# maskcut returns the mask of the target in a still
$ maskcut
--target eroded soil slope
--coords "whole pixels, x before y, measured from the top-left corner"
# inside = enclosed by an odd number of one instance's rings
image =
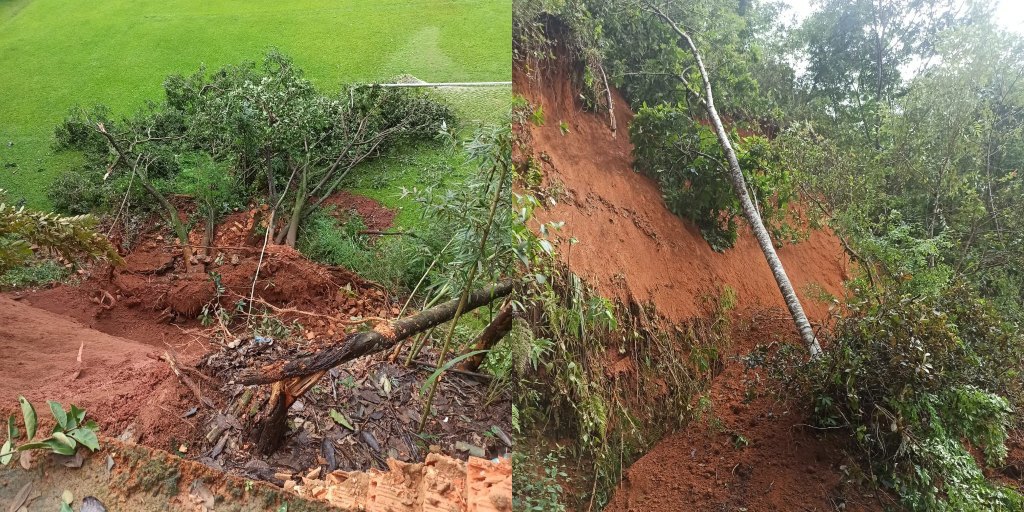
[[[122,265],[95,264],[81,269],[74,282],[40,290],[24,290],[0,295],[0,351],[7,368],[0,382],[0,413],[19,414],[17,396],[24,395],[45,412],[47,399],[83,407],[99,424],[104,435],[175,453],[153,455],[167,463],[158,479],[163,492],[153,494],[148,486],[124,488],[101,463],[81,473],[33,467],[33,475],[23,474],[22,461],[0,470],[0,504],[31,482],[43,502],[60,495],[63,475],[75,482],[77,496],[94,483],[119,502],[113,510],[202,510],[218,489],[195,488],[185,475],[199,468],[215,481],[265,480],[285,489],[271,492],[273,499],[295,497],[283,491],[303,490],[303,496],[354,509],[370,511],[462,510],[505,511],[511,508],[511,466],[503,457],[511,446],[507,396],[493,396],[486,380],[456,373],[442,380],[421,440],[415,430],[426,400],[418,391],[433,369],[434,348],[427,346],[406,365],[407,351],[389,351],[362,358],[332,370],[288,411],[288,427],[283,446],[270,456],[262,456],[244,433],[271,386],[245,388],[230,379],[239,369],[264,365],[341,342],[364,323],[395,317],[404,298],[343,268],[321,265],[285,246],[267,245],[255,236],[263,211],[259,208],[230,214],[218,227],[209,251],[196,250],[191,273],[185,270],[180,249],[159,225],[138,231]],[[332,198],[336,216],[358,215],[370,231],[387,229],[395,213],[369,199],[344,193]],[[233,506],[216,510],[278,510],[277,506]],[[132,463],[125,479],[154,468]],[[205,239],[200,227],[189,236],[198,245]],[[176,376],[168,365],[172,354],[183,377]],[[112,236],[117,245],[128,234],[117,232]],[[52,420],[42,413],[42,432]],[[253,296],[252,309],[238,306]]]
[[[18,395],[23,395],[35,404],[38,411],[45,411],[45,400],[53,400],[82,407],[99,423],[104,434],[117,436],[131,427],[135,439],[156,447],[171,449],[172,439],[182,443],[195,435],[195,422],[181,417],[192,400],[165,363],[146,356],[150,353],[162,353],[173,340],[155,339],[149,344],[103,333],[84,325],[76,320],[31,306],[23,302],[0,296],[0,350],[6,367],[0,383],[0,411],[16,412]],[[78,362],[80,348],[82,363]]]
[[[542,107],[546,123],[542,126],[530,125],[533,153],[543,169],[545,184],[558,205],[538,214],[540,221],[564,221],[559,254],[570,268],[606,296],[653,303],[660,314],[675,323],[701,314],[701,298],[720,295],[723,285],[736,290],[740,308],[755,306],[784,306],[778,287],[752,234],[743,229],[735,247],[722,253],[714,252],[695,226],[672,214],[665,205],[655,181],[633,171],[628,128],[632,116],[623,97],[614,92],[618,131],[614,137],[606,117],[584,112],[566,66],[548,65],[534,73],[532,82],[519,67],[514,72],[514,90],[536,107]],[[784,246],[778,252],[811,319],[821,319],[827,312],[827,303],[814,300],[822,289],[833,296],[841,296],[849,264],[838,239],[827,230],[813,231],[804,243]],[[566,241],[574,236],[579,241],[570,248]],[[561,123],[566,123],[569,132],[563,135]]]
[[[780,402],[769,390],[767,378],[761,369],[748,370],[738,357],[748,353],[757,345],[778,342],[799,344],[797,335],[781,336],[777,333],[787,331],[792,320],[775,308],[750,311],[735,318],[731,336],[734,343],[723,370],[714,380],[709,391],[710,403],[697,420],[681,431],[665,438],[627,470],[606,512],[737,511],[763,512],[786,511],[880,511],[896,505],[888,495],[868,491],[857,483],[860,477],[856,464],[844,450],[849,440],[845,432],[816,429],[806,424],[808,412],[801,404]]]
[[[737,305],[732,315],[731,344],[723,348],[722,365],[707,394],[709,405],[693,404],[704,412],[681,432],[668,436],[628,469],[607,510],[622,512],[773,510],[879,510],[880,498],[863,495],[846,472],[851,466],[843,449],[847,441],[840,435],[827,436],[804,425],[807,414],[798,404],[781,403],[758,387],[740,358],[759,344],[800,343],[776,284],[752,233],[742,230],[736,246],[722,253],[713,251],[695,226],[669,212],[654,181],[633,171],[628,126],[632,116],[623,98],[614,92],[618,134],[610,130],[607,115],[585,112],[564,59],[535,67],[529,77],[520,66],[514,70],[515,91],[544,112],[544,125],[529,124],[521,151],[530,152],[542,169],[547,208],[537,214],[542,222],[565,221],[559,236],[559,258],[604,296],[650,304],[671,325],[706,314],[705,299],[719,296],[726,285],[736,291]],[[820,323],[829,317],[828,295],[841,298],[851,265],[835,235],[826,229],[811,232],[808,241],[780,248],[779,254],[812,322]]]

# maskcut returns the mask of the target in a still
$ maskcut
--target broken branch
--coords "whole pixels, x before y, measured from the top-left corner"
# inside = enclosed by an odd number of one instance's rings
[[[311,355],[292,360],[283,364],[279,363],[270,364],[258,369],[245,369],[237,375],[235,382],[246,385],[271,383],[294,377],[301,377],[326,371],[345,362],[383,350],[408,337],[451,320],[454,316],[460,301],[456,299],[423,311],[416,315],[386,323],[379,324],[374,330],[349,334],[341,344],[321,350]],[[514,286],[513,281],[506,281],[480,289],[470,294],[465,303],[464,311],[476,309],[496,299],[510,294]]]

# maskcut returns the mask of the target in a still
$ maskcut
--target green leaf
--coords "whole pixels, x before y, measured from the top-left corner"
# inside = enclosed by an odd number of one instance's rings
[[[50,446],[47,441],[52,441],[52,439],[47,439],[46,441],[42,441],[38,442],[28,443],[21,445],[16,448],[16,451],[20,452],[25,451],[42,449],[51,447]]]
[[[91,430],[85,427],[82,427],[69,431],[68,434],[71,438],[90,449],[90,451],[95,451],[99,449],[98,439],[95,433]]]
[[[56,420],[61,429],[65,429],[67,424],[67,415],[60,403],[52,401],[48,401],[51,412]]]
[[[0,449],[0,466],[4,466],[8,464],[13,457],[12,440],[9,438]]]
[[[54,438],[51,438],[44,441],[43,444],[54,452],[63,455],[71,456],[75,454],[75,449],[70,445]],[[73,443],[74,441],[64,436],[66,438]]]
[[[350,430],[355,431],[354,427],[348,418],[342,413],[332,408],[329,411],[330,416],[337,424],[341,425]]]
[[[433,372],[423,384],[420,389],[421,395],[426,395],[430,386],[437,380],[442,373],[448,370],[453,366],[463,360],[473,356],[487,352],[487,350],[476,350],[456,357],[450,360],[444,365]]]
[[[74,405],[70,405],[70,410],[68,414],[68,423],[65,429],[74,429],[80,426],[85,417],[86,412],[83,410],[78,408]]]
[[[62,501],[61,506],[61,507],[59,512],[74,512],[73,508],[67,503]]]
[[[15,417],[11,414],[8,419],[8,424],[7,426],[8,438],[12,443],[18,436],[18,431],[16,425]]]
[[[62,432],[57,432],[52,435],[54,440],[66,445],[72,449],[72,452],[77,446],[77,442],[72,438]]]
[[[26,430],[26,439],[29,440],[33,439],[37,430],[37,416],[33,406],[29,401],[22,396],[19,396],[19,400]]]

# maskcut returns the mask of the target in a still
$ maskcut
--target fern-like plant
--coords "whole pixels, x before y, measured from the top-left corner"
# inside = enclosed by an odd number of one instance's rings
[[[94,230],[96,220],[90,215],[64,216],[53,213],[38,212],[0,202],[0,274],[23,264],[33,256],[33,247],[37,247],[52,250],[69,260],[78,260],[105,259],[115,262],[122,261],[116,250],[104,236]],[[0,189],[0,200],[5,192]]]

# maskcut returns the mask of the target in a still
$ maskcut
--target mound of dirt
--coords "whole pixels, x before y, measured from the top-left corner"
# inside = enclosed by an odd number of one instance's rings
[[[35,404],[42,420],[50,421],[44,412],[46,400],[55,400],[67,405],[71,403],[83,408],[100,424],[102,432],[116,436],[129,429],[134,432],[134,438],[154,446],[171,447],[172,441],[185,442],[195,436],[196,425],[181,416],[194,400],[178,382],[165,363],[146,356],[157,350],[156,346],[101,333],[71,319],[0,296],[0,308],[5,312],[0,317],[0,351],[7,367],[0,383],[0,412],[16,413],[18,396],[23,395]]]
[[[739,308],[785,305],[773,276],[751,232],[742,228],[736,246],[721,253],[714,251],[702,237],[697,227],[668,211],[656,182],[632,170],[632,149],[627,129],[633,115],[623,97],[613,90],[618,133],[613,135],[605,115],[600,116],[584,111],[571,76],[571,65],[541,64],[532,81],[519,66],[514,66],[514,90],[535,106],[542,108],[547,121],[542,127],[530,124],[528,136],[535,160],[542,166],[544,184],[558,203],[537,213],[539,222],[565,221],[558,237],[559,257],[576,273],[607,297],[653,303],[659,314],[674,323],[702,315],[702,297],[718,297],[724,285],[736,290]],[[782,247],[778,252],[810,318],[820,320],[828,313],[828,304],[817,300],[820,290],[839,298],[843,293],[843,282],[848,276],[849,262],[838,239],[828,229],[813,231],[806,242]],[[562,131],[561,122],[568,125],[568,134]],[[579,240],[570,247],[569,238]]]
[[[124,266],[97,268],[77,287],[62,286],[28,294],[29,300],[43,308],[71,315],[89,325],[101,323],[100,319],[120,315],[125,308],[156,313],[142,323],[158,324],[171,320],[186,324],[194,320],[206,305],[218,299],[224,308],[231,309],[235,302],[252,294],[258,299],[276,306],[302,307],[319,311],[328,310],[356,315],[385,316],[391,309],[391,300],[377,286],[344,269],[325,267],[307,259],[294,249],[283,245],[269,245],[265,247],[229,246],[217,248],[207,256],[197,256],[193,273],[185,273],[178,247],[159,235],[151,233],[130,253],[124,256]],[[218,231],[226,238],[245,235],[236,227],[238,220],[227,219]]]

